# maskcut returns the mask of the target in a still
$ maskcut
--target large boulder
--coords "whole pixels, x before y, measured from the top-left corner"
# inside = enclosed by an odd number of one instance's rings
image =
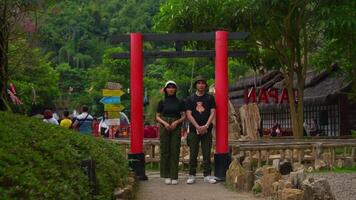
[[[263,170],[263,175],[261,179],[262,193],[265,196],[272,196],[273,194],[273,183],[280,180],[282,177],[280,173],[273,167],[264,167]]]
[[[335,200],[335,198],[332,192],[329,184],[327,180],[325,179],[321,179],[307,178],[309,179],[304,180],[301,187],[304,192],[305,195],[304,200]]]
[[[235,158],[231,163],[226,173],[226,184],[231,187],[238,190],[243,190],[245,189],[246,177],[246,171]]]
[[[286,188],[292,188],[292,185],[290,181],[284,180],[282,179],[278,181],[273,183],[272,185],[273,189],[273,198],[276,199],[280,199],[282,190],[284,190]]]
[[[296,189],[286,188],[282,190],[280,194],[280,198],[277,200],[303,200],[304,196],[304,192],[302,190]]]

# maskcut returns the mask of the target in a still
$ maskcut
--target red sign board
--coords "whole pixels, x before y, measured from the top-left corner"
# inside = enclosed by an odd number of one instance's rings
[[[270,104],[268,103],[280,104],[289,103],[288,92],[286,88],[283,88],[281,94],[279,94],[279,90],[276,88],[271,88],[267,90],[264,88],[260,88],[258,92],[255,87],[250,89],[251,90],[245,89],[244,94],[244,99],[246,104],[251,103],[261,103]],[[297,92],[295,89],[295,98],[297,101]]]

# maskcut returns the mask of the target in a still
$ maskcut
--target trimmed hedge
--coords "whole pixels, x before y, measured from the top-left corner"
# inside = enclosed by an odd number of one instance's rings
[[[96,176],[98,188],[98,193],[94,199],[111,199],[115,188],[120,187],[126,184],[128,173],[127,161],[120,151],[122,151],[117,145],[108,143],[102,139],[89,136],[84,136],[77,132],[52,125],[47,124],[41,121],[24,116],[4,112],[0,112],[0,199],[91,199],[89,180],[80,164],[81,160],[92,159],[96,160]]]

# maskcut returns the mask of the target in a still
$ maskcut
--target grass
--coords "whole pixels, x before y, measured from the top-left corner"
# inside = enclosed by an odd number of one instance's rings
[[[345,167],[341,168],[337,167],[333,167],[332,169],[322,169],[318,171],[314,171],[313,173],[325,173],[329,172],[342,173],[356,173],[356,167],[347,167],[349,168]]]

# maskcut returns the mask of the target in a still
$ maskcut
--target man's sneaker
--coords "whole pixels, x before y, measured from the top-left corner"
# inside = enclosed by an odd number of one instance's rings
[[[172,185],[177,185],[178,184],[178,180],[177,179],[173,179],[171,182]]]
[[[204,178],[204,182],[214,184],[217,182],[213,176],[205,176]]]
[[[195,183],[195,176],[193,175],[189,175],[187,182],[187,184],[191,184]]]
[[[172,182],[171,178],[166,178],[165,180],[165,184],[169,185],[173,183]]]

